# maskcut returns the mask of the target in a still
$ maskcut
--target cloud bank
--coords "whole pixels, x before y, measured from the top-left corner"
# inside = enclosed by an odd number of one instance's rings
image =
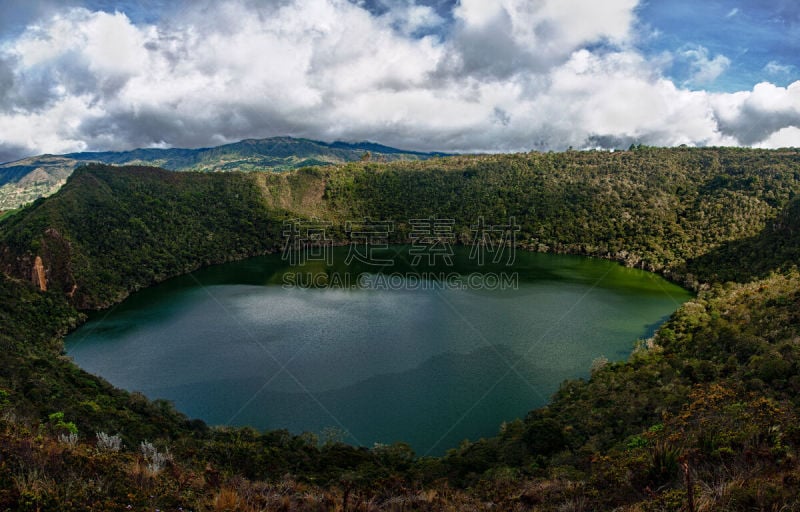
[[[0,162],[33,154],[143,147],[200,147],[252,137],[290,135],[329,140],[372,140],[409,149],[456,151],[518,151],[597,147],[626,147],[632,143],[659,145],[743,145],[763,147],[800,146],[800,80],[782,88],[766,81],[745,92],[714,93],[701,89],[727,69],[731,59],[702,47],[680,48],[657,59],[647,58],[636,48],[644,30],[636,18],[637,0],[463,0],[452,8],[448,20],[430,6],[414,0],[400,0],[380,14],[346,0],[284,0],[266,1],[190,2],[183,11],[164,15],[153,23],[134,23],[125,12],[96,11],[80,7],[50,9],[0,44]],[[676,84],[665,76],[664,68],[682,60],[692,70],[692,82]],[[773,62],[764,73],[792,73],[794,69]]]

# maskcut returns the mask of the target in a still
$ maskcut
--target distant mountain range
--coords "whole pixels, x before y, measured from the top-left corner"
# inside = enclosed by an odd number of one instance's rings
[[[57,191],[77,166],[91,162],[119,165],[150,165],[176,171],[224,172],[229,171],[282,171],[314,165],[334,165],[368,158],[378,161],[417,160],[446,155],[442,153],[426,153],[402,150],[370,142],[347,143],[343,142],[328,143],[306,139],[287,137],[276,137],[264,139],[249,139],[216,147],[193,149],[140,149],[116,152],[85,152],[60,155],[44,155],[32,157],[0,165],[0,211],[11,210]]]

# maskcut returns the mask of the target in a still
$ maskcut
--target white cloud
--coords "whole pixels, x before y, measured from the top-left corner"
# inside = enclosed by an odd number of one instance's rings
[[[773,149],[782,148],[800,148],[800,127],[794,126],[784,128],[772,134],[765,140],[757,145],[757,147]]]
[[[84,51],[90,63],[90,69],[100,74],[109,75],[134,75],[140,70],[146,68],[148,57],[144,42],[148,39],[148,35],[134,27],[126,16],[120,13],[110,14],[102,12],[93,14],[85,23],[80,25],[84,32],[86,39]]]
[[[589,141],[616,141],[617,145],[626,145],[635,142],[664,145],[689,144],[721,144],[729,142],[719,133],[705,93],[679,89],[671,82],[660,77],[639,54],[631,52],[621,52],[599,57],[584,49],[575,53],[567,64],[553,74],[553,82],[548,91],[536,100],[546,114],[545,119],[559,119],[559,137],[569,138],[572,146],[583,147]]]
[[[685,49],[678,54],[683,59],[689,62],[691,75],[686,84],[699,85],[707,85],[711,84],[729,68],[731,61],[727,57],[721,54],[711,58],[707,48],[698,45],[697,47]]]
[[[778,76],[791,74],[795,68],[793,65],[788,65],[782,64],[776,61],[771,61],[765,65],[764,70],[767,73],[771,75],[778,75]]]
[[[408,36],[412,36],[419,32],[434,28],[443,24],[445,20],[430,6],[422,5],[418,5],[412,0],[408,0],[395,6],[383,15],[386,20],[404,34]]]
[[[238,1],[196,3],[178,18],[137,26],[123,14],[70,9],[36,23],[0,49],[0,155],[160,146],[206,146],[245,138],[288,134],[322,139],[373,140],[410,149],[462,151],[497,151],[626,146],[636,141],[654,145],[777,144],[795,135],[800,122],[800,82],[784,88],[765,83],[742,93],[720,94],[689,90],[664,78],[669,56],[646,60],[633,46],[636,0],[499,0],[495,2],[464,0],[456,7],[449,36],[417,37],[445,23],[434,10],[410,0],[402,1],[380,16],[346,0],[286,0],[271,2]],[[672,56],[690,64],[693,84],[712,83],[730,65],[727,58],[697,46]]]
[[[19,57],[23,65],[28,68],[51,64],[59,58],[68,57],[84,57],[89,64],[92,71],[103,74],[134,74],[146,64],[147,53],[144,47],[145,38],[140,30],[133,26],[127,17],[120,13],[110,14],[103,12],[92,13],[84,9],[73,9],[62,15],[57,15],[46,25],[37,25],[30,27],[12,47],[10,53]]]
[[[518,72],[544,72],[566,60],[572,52],[587,44],[605,42],[620,45],[628,41],[635,18],[634,10],[639,0],[609,0],[601,3],[591,0],[500,0],[489,2],[482,0],[462,0],[453,12],[458,27],[450,50],[448,70],[456,73],[499,77],[504,78]]]
[[[790,127],[800,127],[800,80],[786,87],[779,87],[767,82],[757,84],[751,91],[725,95],[721,94],[712,96],[712,103],[721,131],[735,137],[738,142],[745,145],[754,145],[767,140],[775,133]]]
[[[0,116],[0,140],[2,144],[12,147],[31,148],[39,152],[60,153],[84,150],[88,147],[80,130],[81,123],[86,119],[103,114],[100,109],[92,107],[90,97],[69,96],[55,102],[46,109],[40,112],[31,113],[27,112]]]

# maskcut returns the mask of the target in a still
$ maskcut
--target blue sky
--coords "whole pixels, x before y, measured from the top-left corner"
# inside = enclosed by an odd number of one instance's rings
[[[792,0],[755,1],[683,0],[646,0],[637,6],[639,40],[635,44],[648,58],[656,59],[665,51],[690,51],[699,47],[705,48],[713,56],[723,55],[730,60],[729,68],[712,83],[697,84],[692,82],[692,69],[686,62],[676,62],[666,70],[666,74],[677,83],[696,89],[731,92],[749,89],[759,82],[768,81],[785,86],[800,77],[800,2]],[[424,0],[416,3],[433,7],[445,23],[421,34],[435,33],[445,37],[453,24],[453,9],[458,3],[452,0]],[[366,0],[362,4],[373,13],[383,14],[397,3],[390,0]]]
[[[603,0],[145,0],[0,0],[0,162],[35,154],[142,147],[199,147],[254,137],[289,135],[328,140],[371,140],[409,149],[452,151],[513,151],[627,147],[632,143],[676,145],[800,146],[800,1]]]
[[[638,10],[642,23],[653,30],[657,31],[657,35],[643,41],[641,47],[644,53],[652,57],[663,51],[672,51],[699,46],[706,48],[713,55],[723,55],[731,60],[729,67],[713,84],[706,84],[710,89],[730,92],[749,89],[759,82],[766,81],[785,86],[800,77],[800,2],[783,0],[759,1],[708,1],[686,0],[655,1],[651,0],[641,4]],[[686,66],[676,64],[668,74],[679,84],[691,78]]]

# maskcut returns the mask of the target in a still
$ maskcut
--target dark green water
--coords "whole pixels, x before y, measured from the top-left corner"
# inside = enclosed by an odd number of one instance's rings
[[[297,432],[346,432],[343,440],[361,445],[408,441],[419,454],[440,454],[464,440],[496,434],[499,425],[545,403],[564,379],[587,376],[593,359],[625,360],[638,338],[646,337],[691,295],[655,275],[596,259],[517,252],[514,267],[477,266],[466,248],[456,248],[452,267],[410,267],[407,247],[395,247],[382,254],[395,258],[395,264],[384,268],[361,264],[344,265],[348,248],[335,248],[332,267],[317,261],[293,267],[276,255],[208,268],[137,293],[111,311],[98,313],[67,339],[67,352],[80,366],[119,387],[174,401],[179,410],[212,424],[246,425]]]

